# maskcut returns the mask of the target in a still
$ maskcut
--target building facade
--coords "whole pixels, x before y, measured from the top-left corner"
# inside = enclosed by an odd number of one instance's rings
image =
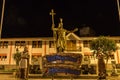
[[[28,47],[30,57],[29,62],[31,65],[42,65],[42,59],[41,57],[46,55],[56,53],[56,49],[54,44],[54,40],[53,37],[41,37],[37,38],[9,38],[1,39],[0,42],[0,65],[5,65],[7,69],[8,68],[15,65],[15,61],[13,57],[13,56],[16,52],[17,47],[21,52],[23,51],[25,46]],[[91,49],[90,51],[90,43],[93,39],[97,39],[97,37],[80,37],[73,33],[69,33],[67,36],[67,42],[66,46],[65,53],[78,53],[83,55],[84,56],[82,60],[82,65],[93,65],[96,69],[97,64],[97,60],[93,54]],[[115,53],[114,55],[111,55],[112,57],[113,58],[109,59],[108,64],[111,64],[112,61],[114,61],[117,63],[115,64],[120,64],[120,49],[118,49]],[[117,46],[119,46],[120,48],[120,37],[108,37],[108,38],[116,41]],[[41,70],[43,68],[40,66]]]

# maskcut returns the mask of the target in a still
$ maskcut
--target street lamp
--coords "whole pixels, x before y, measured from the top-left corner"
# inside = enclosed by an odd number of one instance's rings
[[[4,12],[5,4],[5,0],[3,0],[2,7],[2,12],[1,16],[0,29],[0,40],[1,38],[2,34],[1,36],[2,32],[2,28],[3,22]]]
[[[119,1],[120,0],[117,0],[117,5],[118,9],[119,21],[120,23],[120,9],[119,6],[120,8]]]

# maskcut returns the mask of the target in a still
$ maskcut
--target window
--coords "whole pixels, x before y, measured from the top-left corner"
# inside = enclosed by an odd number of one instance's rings
[[[16,48],[21,47],[19,48],[24,47],[25,47],[26,44],[25,41],[17,41],[15,42],[15,46]]]
[[[38,41],[38,48],[42,48],[42,41]]]
[[[77,40],[67,40],[67,50],[74,51],[76,51],[77,50],[76,41]]]
[[[23,47],[25,46],[25,41],[21,41],[21,45],[20,43],[21,47]]]
[[[90,45],[91,40],[90,42],[90,40],[86,40],[84,41],[83,42],[83,46],[85,47],[89,47]]]
[[[33,41],[32,44],[32,48],[42,48],[42,41]]]
[[[54,41],[49,41],[49,48],[54,48]]]
[[[5,56],[0,56],[0,61],[5,61],[7,58],[6,54]]]
[[[8,48],[8,41],[1,41],[0,44],[0,48]]]
[[[86,41],[83,41],[83,45],[84,47],[88,47],[88,41],[84,40]]]

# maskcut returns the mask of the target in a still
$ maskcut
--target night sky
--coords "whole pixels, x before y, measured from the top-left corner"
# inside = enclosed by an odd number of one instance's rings
[[[117,8],[117,0],[6,0],[5,9],[4,19],[3,26],[2,34],[2,38],[21,37],[45,37],[52,36],[51,23],[51,17],[48,13],[52,10],[50,9],[54,9],[55,13],[56,13],[55,18],[55,23],[56,27],[58,26],[59,18],[63,18],[63,24],[65,29],[70,30],[71,30],[77,27],[77,28],[81,28],[85,23],[85,25],[90,27],[91,28],[96,32],[96,36],[104,35],[107,36],[120,36],[120,31],[119,18]],[[0,0],[0,16],[1,14],[2,0]],[[79,31],[75,33],[78,35],[79,35]]]

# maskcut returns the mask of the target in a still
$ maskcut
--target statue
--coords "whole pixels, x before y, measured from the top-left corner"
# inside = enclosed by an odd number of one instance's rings
[[[28,66],[29,62],[28,64],[29,60],[28,62],[29,57],[28,53],[28,49],[29,48],[25,47],[23,52],[21,54],[21,59],[19,64],[20,70],[20,78],[23,79],[27,79],[28,75]]]
[[[52,29],[54,33],[56,41],[56,45],[58,53],[59,52],[63,52],[65,48],[66,44],[66,34],[70,32],[70,31],[67,30],[63,28],[62,18],[60,18],[60,22],[58,26],[58,28],[54,28]]]
[[[116,68],[116,62],[115,61],[111,61],[112,65],[112,69],[113,67],[112,71],[111,76],[118,76]]]
[[[59,52],[61,52],[59,53],[64,52],[66,45],[66,34],[72,32],[74,32],[78,30],[77,28],[72,31],[69,31],[63,28],[63,20],[64,19],[60,18],[60,21],[57,28],[55,28],[54,20],[54,16],[55,14],[53,10],[52,8],[50,15],[52,15],[52,24],[53,36],[55,39],[56,46],[58,54]]]

